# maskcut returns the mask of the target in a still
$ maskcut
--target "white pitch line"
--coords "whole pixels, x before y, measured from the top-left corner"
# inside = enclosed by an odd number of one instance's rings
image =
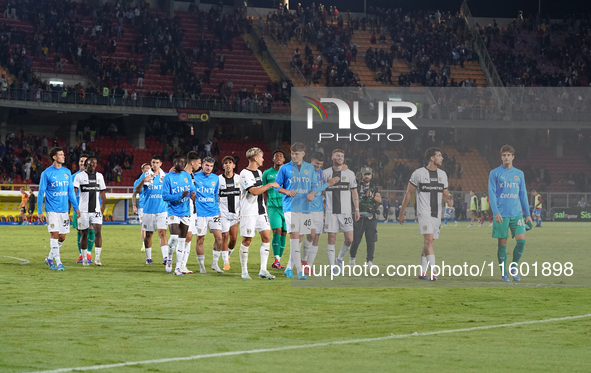
[[[360,339],[327,342],[260,349],[217,353],[170,358],[119,363],[81,367],[39,371],[32,373],[63,373],[75,371],[81,371],[109,369],[137,365],[157,364],[171,362],[196,360],[210,358],[243,355],[272,352],[338,345],[373,342],[412,337],[428,336],[490,329],[551,322],[564,321],[591,317],[591,314],[580,315],[563,317],[503,324],[444,330],[438,331],[396,335],[392,334],[388,336]]]
[[[26,259],[16,257],[8,256],[4,256],[5,258],[9,258],[21,261],[20,265],[25,265],[30,263],[30,261]]]

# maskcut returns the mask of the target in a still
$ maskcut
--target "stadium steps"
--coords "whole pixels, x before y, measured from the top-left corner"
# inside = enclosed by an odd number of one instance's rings
[[[463,191],[473,190],[478,192],[487,191],[488,189],[488,179],[491,169],[491,168],[486,158],[481,156],[475,148],[469,148],[469,151],[461,155],[459,151],[455,148],[450,146],[445,146],[442,149],[446,156],[445,162],[452,157],[456,157],[456,172],[453,177],[449,177],[449,185],[454,187],[455,191],[461,185]],[[457,164],[461,164],[463,167],[462,179],[457,178]]]
[[[280,75],[275,69],[268,61],[264,61],[261,55],[256,47],[256,42],[252,35],[247,33],[243,33],[242,37],[245,42],[249,42],[252,48],[254,54],[257,59],[269,77],[274,81],[280,81],[281,79]]]
[[[389,52],[392,41],[390,39],[389,44],[371,44],[370,39],[372,34],[370,31],[356,30],[352,38],[351,43],[357,44],[358,53],[357,62],[352,62],[351,66],[359,76],[362,83],[366,86],[382,86],[381,82],[375,80],[375,72],[369,69],[366,64],[364,56],[366,52],[370,47],[377,50],[382,49]],[[459,65],[455,66],[450,66],[451,72],[449,80],[453,79],[458,83],[467,79],[475,79],[479,87],[487,86],[486,79],[477,61],[465,61],[463,70]],[[400,74],[407,74],[412,70],[404,59],[394,59],[392,67],[392,78],[393,82],[397,79]],[[431,66],[431,68],[441,74],[441,69]]]

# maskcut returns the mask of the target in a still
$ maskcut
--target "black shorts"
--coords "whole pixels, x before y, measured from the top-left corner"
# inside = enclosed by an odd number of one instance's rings
[[[20,209],[21,213],[25,214],[26,212],[26,208],[25,207],[21,207]]]

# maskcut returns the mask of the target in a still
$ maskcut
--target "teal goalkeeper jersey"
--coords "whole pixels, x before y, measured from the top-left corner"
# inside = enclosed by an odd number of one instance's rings
[[[490,205],[494,215],[501,214],[502,217],[521,217],[525,213],[526,216],[530,216],[526,187],[524,177],[524,173],[520,170],[514,167],[507,169],[502,165],[491,171],[489,177],[489,195]]]

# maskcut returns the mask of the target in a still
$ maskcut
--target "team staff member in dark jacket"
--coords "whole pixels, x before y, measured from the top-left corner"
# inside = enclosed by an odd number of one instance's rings
[[[382,202],[382,198],[376,185],[372,184],[373,171],[370,167],[366,166],[361,169],[361,182],[358,184],[359,198],[360,220],[354,222],[354,238],[350,252],[350,261],[349,265],[355,265],[355,260],[358,248],[365,232],[367,247],[367,255],[366,262],[369,267],[373,266],[373,262],[375,247],[375,243],[377,240],[377,220],[378,207]]]

